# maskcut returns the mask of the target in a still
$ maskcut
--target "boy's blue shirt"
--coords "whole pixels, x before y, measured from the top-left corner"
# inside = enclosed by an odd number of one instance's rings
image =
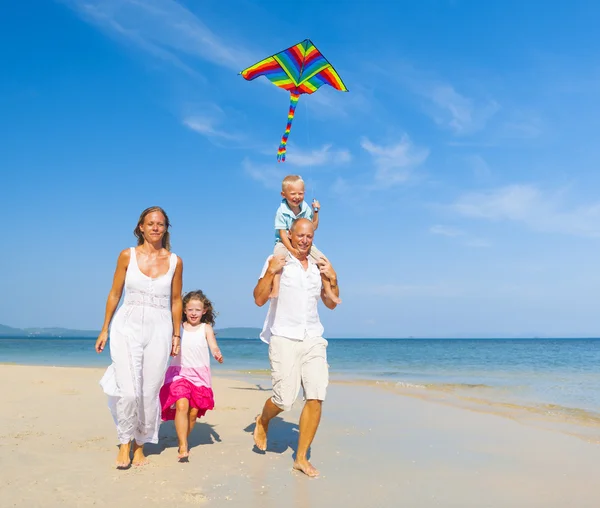
[[[279,233],[279,230],[289,230],[294,220],[302,218],[308,219],[312,221],[313,215],[313,210],[304,200],[300,206],[300,212],[295,216],[287,203],[287,199],[283,199],[276,213],[275,220],[275,241],[276,243],[281,241]]]

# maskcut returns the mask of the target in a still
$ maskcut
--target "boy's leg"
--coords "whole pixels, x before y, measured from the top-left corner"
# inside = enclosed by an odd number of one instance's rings
[[[281,273],[279,273],[274,276],[273,283],[271,294],[268,296],[271,298],[278,298],[280,280],[281,276]],[[288,251],[286,247],[281,242],[277,242],[274,248],[273,253],[274,256],[287,256]]]
[[[331,287],[331,282],[327,277],[321,276],[323,286],[325,293],[331,300],[337,304],[341,304],[341,299],[336,295]],[[309,255],[314,262],[318,264],[321,259],[327,257],[313,244]]]
[[[325,257],[323,253],[313,244],[309,255],[313,260],[313,261],[318,262],[321,258]]]

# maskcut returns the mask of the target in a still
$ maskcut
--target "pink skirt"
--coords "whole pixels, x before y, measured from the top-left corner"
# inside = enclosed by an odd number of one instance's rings
[[[161,417],[162,421],[174,420],[176,412],[175,404],[177,400],[184,398],[188,399],[190,408],[198,409],[198,418],[205,415],[206,411],[214,409],[214,398],[212,389],[204,386],[197,386],[186,379],[180,378],[171,383],[163,385],[160,391]]]

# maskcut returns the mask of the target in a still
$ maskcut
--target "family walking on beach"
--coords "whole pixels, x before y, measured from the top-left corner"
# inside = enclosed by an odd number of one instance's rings
[[[158,443],[160,421],[174,420],[178,441],[178,460],[189,460],[188,437],[198,419],[214,406],[209,356],[222,363],[223,357],[218,347],[213,329],[215,316],[212,304],[202,291],[190,291],[182,299],[183,261],[170,251],[169,218],[161,207],[152,207],[143,211],[134,230],[138,245],[120,252],[106,306],[104,322],[95,347],[98,353],[103,352],[110,335],[110,353],[112,362],[101,380],[117,430],[120,445],[116,463],[118,469],[145,465],[144,443]],[[331,310],[340,303],[336,273],[327,258],[313,246],[314,233],[318,226],[320,204],[314,200],[311,208],[304,200],[304,182],[300,176],[290,174],[282,182],[282,200],[275,217],[275,249],[265,262],[254,292],[255,303],[260,306],[270,302],[261,337],[269,346],[273,395],[267,399],[255,422],[254,443],[259,450],[266,451],[269,422],[281,412],[290,410],[302,386],[306,401],[300,417],[298,447],[293,467],[309,476],[318,476],[318,472],[306,458],[318,427],[329,379],[326,352],[327,345],[318,312],[319,299]],[[123,305],[117,310],[124,289]]]

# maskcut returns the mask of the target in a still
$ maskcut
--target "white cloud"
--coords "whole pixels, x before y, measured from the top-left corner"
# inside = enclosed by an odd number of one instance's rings
[[[323,165],[326,164],[342,164],[350,162],[352,158],[350,151],[346,149],[335,150],[331,150],[331,144],[326,144],[322,148],[308,152],[303,152],[296,147],[294,147],[286,157],[286,164],[302,167]]]
[[[445,284],[434,284],[430,285],[424,284],[395,284],[384,284],[365,288],[365,293],[369,295],[384,297],[419,297],[442,298],[450,298],[459,296],[463,294],[463,290],[461,288],[449,286]]]
[[[81,15],[85,20],[98,26],[112,35],[117,35],[144,50],[190,71],[190,67],[182,63],[181,56],[189,56],[211,62],[216,65],[239,71],[254,60],[241,45],[236,47],[225,41],[210,29],[196,16],[181,4],[173,0],[62,0]]]
[[[466,156],[466,160],[472,169],[475,177],[481,179],[487,179],[492,175],[492,171],[489,165],[485,159],[481,155],[477,154]]]
[[[429,99],[433,107],[431,113],[434,120],[438,125],[448,128],[457,135],[471,134],[484,128],[487,123],[499,110],[499,104],[494,100],[482,101],[477,101],[459,93],[451,85],[438,83],[419,88],[419,93]]]
[[[490,241],[482,238],[472,238],[474,239],[467,240],[465,243],[466,246],[476,248],[488,248],[492,245]]]
[[[228,133],[224,131],[217,129],[214,124],[214,120],[206,117],[188,117],[183,120],[183,124],[192,130],[209,138],[221,138],[227,140],[237,140],[241,138],[237,135]]]
[[[373,158],[375,166],[375,172],[374,179],[376,188],[388,188],[406,181],[410,178],[413,169],[423,163],[429,155],[429,150],[425,148],[415,147],[407,135],[403,135],[398,143],[387,145],[378,145],[372,142],[367,138],[363,138],[361,142],[361,147],[369,153]]]
[[[331,189],[333,193],[341,196],[348,195],[352,191],[352,187],[345,178],[338,177],[333,184]]]
[[[289,173],[282,168],[282,164],[275,163],[271,164],[254,164],[247,158],[242,161],[242,168],[247,175],[254,180],[259,182],[268,188],[280,190],[283,178]]]
[[[465,235],[464,231],[454,228],[446,226],[440,225],[433,225],[429,230],[431,234],[444,236],[451,237],[456,237]]]
[[[452,205],[452,209],[462,216],[493,221],[511,221],[523,223],[530,228],[537,231],[558,233],[588,237],[600,237],[600,203],[594,203],[589,205],[569,207],[564,203],[564,190],[552,193],[544,192],[534,185],[511,185],[483,192],[468,193],[462,196]]]
[[[457,137],[475,133],[485,128],[490,120],[499,112],[500,106],[496,100],[490,98],[469,96],[463,92],[459,92],[454,84],[438,77],[433,73],[419,69],[407,62],[396,62],[390,71],[390,64],[383,66],[373,66],[375,72],[379,72],[400,83],[413,93],[426,101],[423,105],[424,112],[433,119],[436,124],[443,128],[452,131]]]
[[[483,248],[490,247],[491,243],[487,239],[473,237],[468,233],[463,230],[449,226],[439,225],[430,226],[429,232],[434,235],[443,236],[449,238],[453,238],[460,239],[462,244],[465,246],[475,248]]]
[[[235,144],[238,148],[241,142],[246,139],[246,135],[238,132],[231,132],[222,128],[221,125],[225,125],[236,124],[236,121],[231,119],[239,116],[236,111],[230,110],[226,112],[215,103],[208,102],[189,104],[181,108],[182,124],[195,132],[204,136],[214,144],[221,146],[226,143],[228,147],[232,147],[232,142],[236,142]]]

